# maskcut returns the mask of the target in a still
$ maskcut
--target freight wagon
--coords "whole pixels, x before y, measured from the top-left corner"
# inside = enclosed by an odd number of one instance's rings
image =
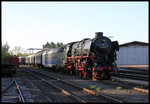
[[[18,57],[19,59],[19,65],[25,65],[25,57]]]
[[[2,65],[1,71],[3,72],[1,73],[16,73],[16,70],[19,66],[19,58],[15,56],[8,58],[4,58]]]

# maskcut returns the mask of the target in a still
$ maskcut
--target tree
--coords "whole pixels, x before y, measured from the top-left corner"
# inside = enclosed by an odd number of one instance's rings
[[[24,49],[19,46],[15,46],[13,50],[13,54],[14,54],[18,57],[24,57],[30,55],[26,53],[25,53]]]
[[[57,48],[63,45],[63,43],[56,42],[58,43],[56,45],[53,41],[50,43],[48,42],[44,45],[43,43],[43,48],[50,48],[48,49],[53,48]]]
[[[2,47],[1,52],[1,57],[2,55],[1,61],[3,65],[4,62],[4,58],[8,58],[12,56],[11,55],[9,52],[10,45],[9,47],[8,42],[7,42],[3,45],[2,45],[1,49]]]
[[[51,48],[51,45],[48,41],[44,46],[43,44],[43,48]]]
[[[14,54],[17,55],[18,53],[22,53],[19,51],[21,50],[20,46],[15,46],[13,50]]]
[[[56,48],[56,45],[52,40],[51,44],[51,48]]]
[[[63,45],[63,43],[61,43],[57,42],[56,47],[59,47]]]

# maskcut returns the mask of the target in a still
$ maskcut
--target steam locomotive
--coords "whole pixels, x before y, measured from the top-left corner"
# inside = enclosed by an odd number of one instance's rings
[[[45,49],[36,53],[26,57],[25,59],[25,63],[29,65],[58,69],[61,71],[62,70],[68,71],[72,74],[73,74],[84,77],[89,77],[93,79],[110,79],[111,77],[111,72],[117,72],[117,66],[115,62],[116,60],[116,51],[120,50],[119,49],[119,46],[118,41],[112,41],[107,37],[103,36],[103,32],[96,32],[95,34],[95,38],[91,39],[90,38],[82,39],[84,40],[69,43],[58,48],[52,49]]]

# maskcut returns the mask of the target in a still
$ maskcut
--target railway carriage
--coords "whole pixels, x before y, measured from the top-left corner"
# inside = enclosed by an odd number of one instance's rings
[[[36,53],[35,56],[35,65],[39,67],[43,66],[42,65],[42,53],[45,51],[40,51]]]
[[[53,49],[49,50],[46,54],[46,58],[47,64],[46,62],[45,67],[51,67],[49,68],[54,67],[56,67],[56,55],[57,49]]]
[[[25,63],[27,66],[29,62],[29,58],[28,57],[30,56],[26,56],[25,59]]]
[[[60,48],[54,48],[56,49],[47,50],[44,54],[43,52],[43,56],[46,56],[41,60],[45,62],[43,65],[46,67],[51,68],[59,68],[64,66],[63,61],[64,56],[63,47],[58,47]]]
[[[65,56],[64,50],[65,46],[64,44],[63,46],[59,47],[56,54],[56,58],[57,66],[55,67],[59,68],[64,69],[65,61],[64,62]]]
[[[31,54],[28,58],[29,61],[28,62],[29,65],[31,65],[31,56],[32,56]]]
[[[32,54],[30,57],[30,65],[36,66],[35,65],[35,54]]]
[[[43,53],[42,54],[42,65],[45,66],[47,65],[47,60],[48,62],[47,58],[48,60],[48,54],[46,53],[50,50],[48,48],[46,51],[45,49]]]
[[[26,65],[32,65],[33,61],[34,63],[33,59],[33,55],[29,55],[28,57],[27,55],[25,61],[26,59]]]

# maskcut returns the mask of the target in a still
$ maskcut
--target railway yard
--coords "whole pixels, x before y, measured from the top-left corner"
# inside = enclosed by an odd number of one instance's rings
[[[93,80],[90,78],[85,78],[69,74],[69,73],[62,72],[58,72],[48,69],[44,68],[40,68],[28,66],[21,65],[17,70],[16,75],[2,76],[1,89],[1,102],[14,103],[21,102],[25,103],[26,102],[34,102],[39,103],[37,102],[44,103],[42,102],[71,103],[85,103],[89,102],[96,103],[108,103],[112,102],[117,103],[138,103],[136,102],[144,103],[148,103],[149,101],[149,91],[148,86],[149,88],[148,77],[148,68],[135,68],[137,69],[129,68],[119,68],[118,70],[119,74],[117,75],[112,76],[111,80]],[[140,75],[142,76],[144,77],[140,77]]]
[[[10,2],[3,2],[2,5],[2,23],[2,31],[1,60],[1,103],[99,103],[149,103],[149,57],[148,27],[147,23],[148,17],[148,2],[128,3],[119,2],[115,3],[109,2],[110,3],[100,2],[64,2],[66,3],[58,2],[37,2],[33,3],[23,2],[22,3],[18,2],[14,3]]]

